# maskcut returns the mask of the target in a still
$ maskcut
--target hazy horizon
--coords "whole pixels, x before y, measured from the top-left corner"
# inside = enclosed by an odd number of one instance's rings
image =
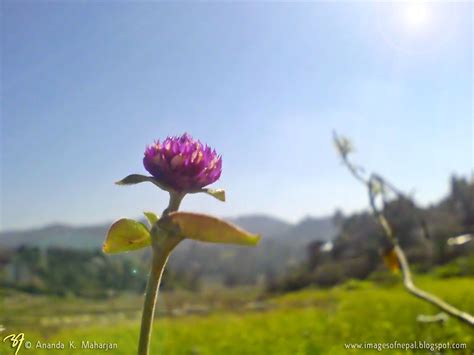
[[[231,220],[239,218],[252,217],[268,217],[293,225],[295,225],[309,218],[319,219],[332,218],[335,212],[339,210],[346,216],[357,213],[368,212],[370,213],[370,207],[367,205],[360,208],[349,211],[346,211],[341,208],[336,208],[333,212],[325,214],[315,214],[307,213],[296,219],[289,219],[284,216],[280,216],[267,213],[261,211],[247,212],[235,215],[223,215],[217,214],[218,217],[223,218],[227,220]],[[8,228],[10,229],[0,228],[0,233],[18,232],[42,229],[55,226],[61,226],[73,228],[96,227],[109,224],[115,220],[124,217],[124,218],[141,219],[146,220],[142,213],[135,216],[117,216],[112,219],[92,222],[76,223],[71,223],[63,221],[55,221],[53,220],[44,224],[27,226],[28,227]],[[447,196],[444,195],[434,201],[430,201],[424,204],[417,203],[417,206],[424,208],[440,202],[440,201]],[[161,211],[156,210],[155,213],[160,213]],[[191,197],[194,195],[189,195],[188,198]],[[460,176],[468,178],[467,176]]]

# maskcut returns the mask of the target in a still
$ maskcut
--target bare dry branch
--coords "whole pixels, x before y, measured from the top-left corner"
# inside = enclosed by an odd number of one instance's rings
[[[375,217],[383,229],[386,236],[393,246],[393,249],[397,257],[403,277],[403,283],[408,292],[421,299],[437,307],[448,314],[456,318],[473,327],[474,327],[474,317],[468,313],[461,311],[438,297],[423,290],[414,285],[412,275],[408,261],[389,222],[385,216],[382,210],[377,207],[376,200],[376,196],[380,191],[374,187],[380,186],[382,195],[388,190],[392,191],[397,196],[413,202],[410,198],[378,174],[373,174],[368,178],[363,176],[360,169],[353,164],[349,159],[350,150],[347,149],[349,140],[340,137],[334,132],[334,138],[335,144],[342,159],[343,163],[357,180],[366,186],[369,196],[369,200],[370,206]],[[425,233],[425,237],[429,238],[427,230],[426,223],[423,219],[418,219]],[[382,200],[385,202],[384,195]],[[350,145],[351,150],[353,145]],[[412,205],[416,208],[415,204]]]

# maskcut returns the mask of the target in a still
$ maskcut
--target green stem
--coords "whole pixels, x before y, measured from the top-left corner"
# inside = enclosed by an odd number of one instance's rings
[[[138,355],[149,355],[149,347],[156,304],[162,275],[169,256],[171,252],[182,239],[176,236],[171,235],[155,224],[151,230],[152,246],[153,252],[151,269],[148,279],[145,295],[139,340]],[[178,210],[181,201],[184,195],[176,193],[170,193],[170,199],[168,207],[163,212],[163,218],[169,213]]]
[[[159,286],[161,281],[161,277],[163,273],[169,254],[164,251],[160,253],[153,252],[152,265],[147,284],[143,309],[138,353],[140,355],[149,355],[149,345],[150,341],[156,301],[157,299]]]

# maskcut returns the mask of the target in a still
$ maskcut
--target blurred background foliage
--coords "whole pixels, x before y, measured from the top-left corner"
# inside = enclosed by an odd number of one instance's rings
[[[166,271],[163,284],[165,290],[181,289],[195,291],[206,285],[219,285],[227,287],[246,286],[252,285],[265,288],[267,292],[279,292],[296,290],[311,285],[326,287],[336,285],[350,279],[366,279],[385,269],[382,257],[388,247],[381,229],[368,211],[346,216],[339,212],[328,218],[308,218],[294,225],[266,216],[245,216],[233,220],[249,229],[263,234],[263,243],[256,249],[211,245],[202,245],[188,241],[179,246]],[[107,298],[123,291],[141,293],[144,288],[150,255],[148,251],[106,257],[99,249],[105,227],[92,227],[76,228],[64,226],[53,226],[39,231],[17,232],[5,232],[0,235],[0,265],[0,286],[37,294],[70,295],[95,298]],[[474,184],[470,179],[452,176],[450,186],[450,194],[437,203],[425,208],[415,207],[411,201],[401,198],[391,201],[387,206],[386,212],[409,259],[418,273],[425,273],[438,266],[436,273],[441,276],[461,276],[474,275],[472,256],[474,248],[472,241],[459,245],[448,245],[447,239],[474,231]],[[417,219],[421,216],[427,224],[421,226]],[[89,235],[82,236],[85,230]]]

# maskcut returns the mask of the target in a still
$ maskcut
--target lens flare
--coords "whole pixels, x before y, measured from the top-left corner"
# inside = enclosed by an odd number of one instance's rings
[[[431,16],[430,10],[427,4],[422,2],[414,1],[416,2],[409,2],[403,10],[403,19],[406,25],[409,29],[418,31],[426,28],[430,24]]]

